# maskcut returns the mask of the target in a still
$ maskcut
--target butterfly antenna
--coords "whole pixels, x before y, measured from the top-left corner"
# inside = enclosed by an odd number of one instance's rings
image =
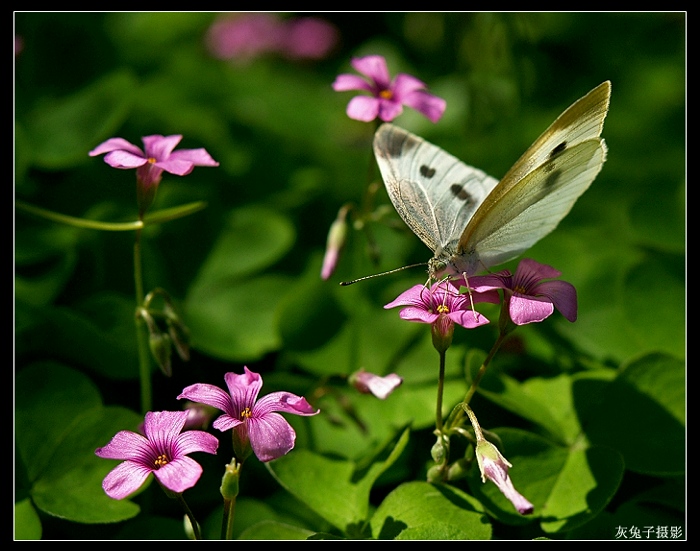
[[[425,262],[421,263],[418,263],[397,268],[387,271],[362,277],[354,280],[340,282],[340,286],[348,286],[355,283],[369,279],[394,273],[407,269],[416,267],[421,266],[425,266],[428,264]]]

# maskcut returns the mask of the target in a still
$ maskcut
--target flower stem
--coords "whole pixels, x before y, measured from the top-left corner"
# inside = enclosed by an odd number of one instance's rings
[[[467,407],[487,369],[491,361],[502,344],[506,335],[504,332],[500,332],[498,337],[480,368],[465,396],[464,400],[453,409],[447,421],[447,430],[459,426],[465,413],[464,407]]]
[[[440,358],[437,401],[436,410],[436,428],[438,434],[442,434],[443,427],[442,410],[445,368],[445,350],[439,351]]]
[[[221,536],[223,540],[232,540],[233,525],[235,514],[235,508],[236,502],[235,498],[231,499],[224,499],[224,507],[223,514],[222,531]]]
[[[194,516],[194,515],[181,494],[176,494],[176,498],[182,506],[189,520],[192,527],[194,538],[196,540],[202,540],[201,532],[198,524]]]
[[[141,401],[141,409],[143,414],[150,411],[152,399],[150,361],[147,337],[145,330],[143,318],[137,315],[135,319],[137,344],[138,348]],[[142,267],[141,250],[141,230],[137,230],[134,245],[134,265],[135,297],[137,310],[143,307],[144,297]]]

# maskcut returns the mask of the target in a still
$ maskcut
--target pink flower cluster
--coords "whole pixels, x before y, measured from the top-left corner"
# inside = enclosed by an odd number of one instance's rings
[[[329,22],[317,17],[296,17],[284,19],[273,13],[249,13],[243,14],[228,15],[215,21],[209,29],[206,36],[206,45],[213,56],[220,59],[246,61],[265,54],[272,53],[294,60],[313,59],[324,59],[333,49],[339,41],[337,28]]]

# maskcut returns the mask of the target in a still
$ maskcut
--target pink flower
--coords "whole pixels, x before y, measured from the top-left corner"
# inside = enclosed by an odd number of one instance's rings
[[[354,69],[366,76],[368,80],[356,75],[348,74],[338,75],[332,86],[335,91],[359,90],[369,92],[369,96],[356,96],[349,103],[346,111],[348,116],[353,119],[368,122],[378,118],[386,122],[391,121],[402,113],[404,104],[420,112],[433,122],[437,122],[443,114],[446,107],[445,100],[427,92],[425,83],[410,75],[399,73],[392,82],[389,74],[385,58],[378,54],[352,59],[351,64]]]
[[[479,313],[471,309],[471,303],[469,295],[458,293],[456,289],[444,282],[437,282],[429,289],[422,285],[416,285],[401,294],[393,301],[385,305],[385,309],[401,306],[406,306],[400,312],[400,317],[405,320],[432,324],[436,323],[441,317],[446,317],[452,322],[469,329],[489,323],[488,319]],[[501,301],[495,292],[473,293],[473,303],[486,302],[497,303]]]
[[[209,405],[221,410],[225,413],[213,422],[213,427],[223,432],[229,429],[234,429],[234,450],[239,461],[243,462],[252,450],[261,462],[267,462],[282,456],[289,452],[294,446],[296,434],[291,426],[278,412],[307,416],[318,414],[319,409],[314,409],[304,398],[285,391],[274,392],[257,400],[258,394],[262,386],[262,377],[244,367],[244,374],[226,373],[224,377],[229,393],[216,386],[202,383],[188,386],[178,397]]]
[[[489,275],[470,277],[469,284],[473,291],[480,292],[501,288],[505,290],[505,299],[510,318],[517,326],[542,321],[551,315],[556,307],[568,321],[574,322],[577,317],[577,296],[575,287],[566,281],[551,281],[551,279],[561,276],[561,272],[548,265],[541,264],[531,259],[524,259],[519,263],[514,276],[508,270]]]
[[[195,485],[202,473],[202,467],[187,455],[193,452],[203,452],[215,454],[219,443],[216,437],[205,432],[196,430],[181,432],[188,417],[187,411],[173,412],[169,411],[147,412],[143,426],[145,436],[131,431],[124,430],[116,434],[106,446],[96,449],[95,454],[101,458],[125,460],[107,474],[103,482],[103,489],[111,498],[121,500],[139,489],[149,475],[153,473],[162,486],[175,493],[181,493]]]
[[[88,153],[91,157],[106,153],[104,159],[106,163],[115,168],[122,169],[137,169],[137,188],[139,207],[141,214],[145,212],[153,201],[157,187],[161,180],[163,171],[180,176],[188,175],[195,166],[220,166],[203,148],[195,149],[184,149],[173,151],[182,138],[181,135],[164,136],[160,135],[143,136],[144,151],[122,138],[112,138],[104,142]]]
[[[406,320],[430,324],[434,346],[441,354],[451,345],[455,323],[469,329],[489,323],[488,319],[471,308],[471,303],[486,302],[499,303],[500,299],[495,291],[488,291],[484,293],[472,293],[472,298],[468,295],[459,294],[456,288],[448,282],[442,281],[435,284],[429,289],[422,285],[416,285],[401,294],[393,301],[385,305],[384,309],[400,306],[406,306],[400,312],[400,317]]]
[[[482,438],[477,442],[476,451],[477,458],[482,480],[485,483],[487,479],[491,480],[516,508],[521,515],[532,514],[534,506],[514,488],[513,484],[508,474],[508,469],[513,466],[508,462],[494,445]]]
[[[401,377],[393,373],[383,377],[361,370],[356,372],[349,377],[349,381],[354,387],[358,391],[366,394],[370,393],[381,399],[385,399],[397,388],[402,384],[403,380]]]

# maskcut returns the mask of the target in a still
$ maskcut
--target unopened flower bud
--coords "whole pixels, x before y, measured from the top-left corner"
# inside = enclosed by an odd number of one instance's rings
[[[324,258],[321,273],[322,279],[327,280],[334,272],[341,252],[346,242],[348,229],[346,220],[349,207],[343,206],[339,211],[337,217],[332,224],[329,230]]]
[[[230,463],[225,466],[225,470],[220,489],[221,494],[225,500],[234,500],[237,496],[239,492],[239,487],[240,471],[242,464],[233,458]]]

